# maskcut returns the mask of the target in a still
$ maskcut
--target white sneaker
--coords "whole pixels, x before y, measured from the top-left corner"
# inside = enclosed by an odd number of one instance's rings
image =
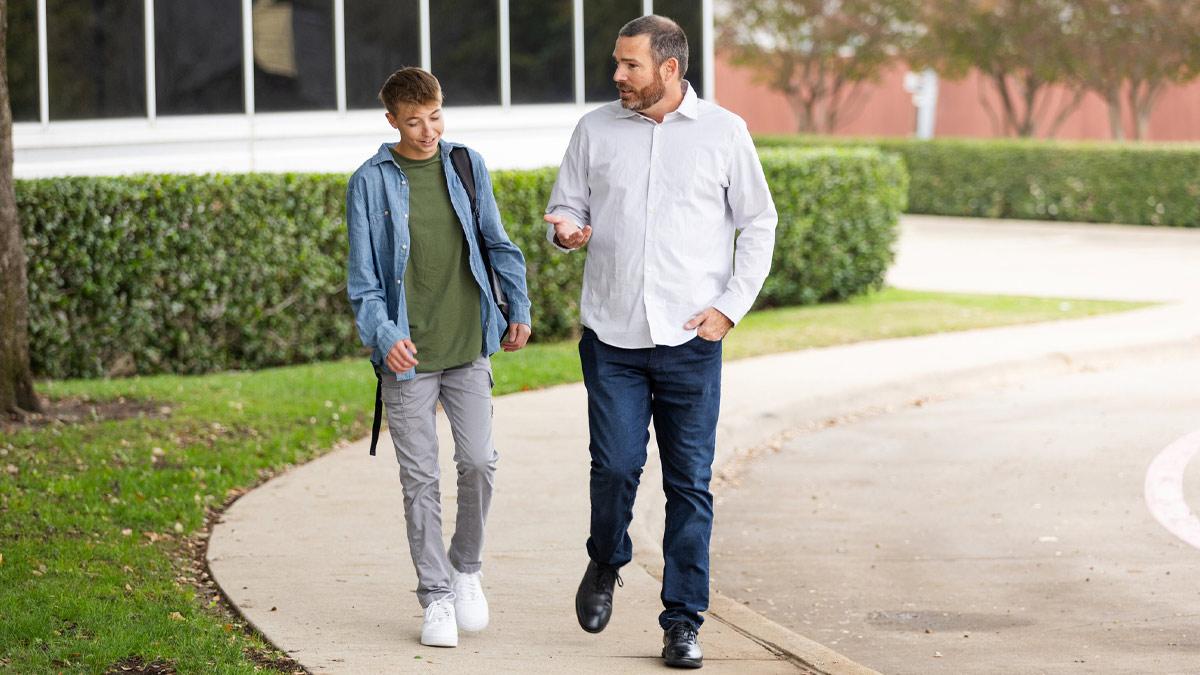
[[[435,647],[456,647],[458,642],[458,635],[456,623],[454,601],[448,597],[432,602],[424,611],[424,621],[420,641],[423,645]]]
[[[489,620],[489,614],[487,601],[484,595],[481,583],[481,573],[477,572],[469,574],[461,573],[456,571],[454,575],[453,588],[455,595],[454,607],[457,618],[457,624],[460,629],[468,631],[480,631],[487,627]]]

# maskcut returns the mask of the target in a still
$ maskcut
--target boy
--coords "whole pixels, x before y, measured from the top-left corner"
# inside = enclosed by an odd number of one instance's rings
[[[483,533],[491,498],[497,453],[492,444],[490,353],[521,350],[531,333],[523,254],[505,235],[484,162],[477,152],[441,139],[444,126],[440,83],[429,72],[411,66],[392,73],[379,92],[389,124],[400,132],[399,143],[386,143],[351,176],[346,196],[349,239],[348,292],[362,343],[373,349],[371,359],[381,380],[381,392],[400,470],[409,545],[418,579],[417,596],[424,610],[421,644],[442,647],[457,647],[458,629],[477,631],[487,626],[488,611],[480,574]],[[447,553],[442,537],[435,409],[439,400],[452,425],[458,478],[457,527]],[[507,321],[498,306],[490,279],[494,268],[509,306]],[[452,152],[456,148],[468,155],[470,171],[455,170]],[[475,193],[477,213],[473,213],[471,193]]]

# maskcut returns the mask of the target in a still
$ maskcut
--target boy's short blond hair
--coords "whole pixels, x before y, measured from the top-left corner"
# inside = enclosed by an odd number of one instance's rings
[[[425,105],[431,103],[442,103],[442,93],[439,81],[429,71],[416,67],[404,67],[391,74],[385,82],[378,95],[385,108],[394,115],[398,115],[398,108],[402,105]]]

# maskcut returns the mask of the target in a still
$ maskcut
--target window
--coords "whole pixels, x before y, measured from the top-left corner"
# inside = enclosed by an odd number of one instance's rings
[[[703,23],[702,4],[701,0],[654,0],[654,13],[671,19],[678,23],[687,35],[689,50],[689,63],[685,77],[699,96],[703,96],[703,74],[705,66],[703,59],[703,38],[702,29]]]
[[[499,67],[498,4],[496,0],[431,0],[431,15],[430,20],[432,71],[441,83],[447,105],[499,105]]]
[[[574,102],[573,34],[573,0],[551,0],[540,2],[518,1],[510,2],[510,57],[511,101],[515,104]]]
[[[390,73],[404,66],[420,66],[419,0],[345,0],[347,107],[357,109],[378,109],[382,107],[376,96]]]
[[[157,113],[165,115],[182,114],[230,113],[244,112],[242,8],[240,0],[154,0],[156,105]]]
[[[146,116],[145,45],[143,3],[129,0],[47,0],[47,32],[50,118],[55,119],[86,119]]]
[[[7,38],[6,51],[8,80],[11,110],[15,122],[40,120],[39,104],[38,61],[36,0],[10,0],[7,4]]]
[[[614,68],[612,55],[618,32],[627,22],[642,15],[642,0],[584,0],[584,26],[585,44],[584,48],[585,94],[586,101],[611,101],[617,98],[612,79]]]
[[[262,112],[333,109],[337,106],[334,73],[332,0],[254,0],[252,9],[255,109]]]

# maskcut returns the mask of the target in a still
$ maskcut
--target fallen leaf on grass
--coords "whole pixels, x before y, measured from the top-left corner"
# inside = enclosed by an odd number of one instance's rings
[[[169,618],[174,621],[182,621],[185,619],[180,612],[177,611],[170,613]]]

